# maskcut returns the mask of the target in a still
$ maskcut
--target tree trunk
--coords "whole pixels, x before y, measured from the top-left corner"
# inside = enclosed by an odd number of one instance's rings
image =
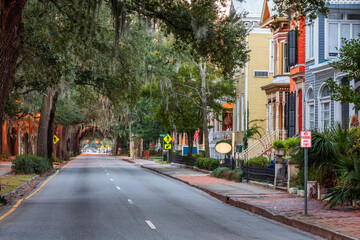
[[[209,140],[208,135],[209,137],[208,126],[208,122],[207,115],[208,117],[207,108],[207,104],[206,85],[206,60],[203,64],[202,61],[201,59],[198,65],[200,71],[201,83],[201,91],[202,105],[203,125],[204,138],[205,150],[205,157],[210,157],[209,144]]]
[[[67,142],[68,128],[70,127],[66,126],[62,126],[61,136],[59,136],[60,140],[59,142],[60,146],[60,150],[59,157],[64,160],[66,160],[67,146]]]
[[[0,123],[2,123],[4,119],[5,109],[6,102],[8,98],[9,92],[11,88],[13,79],[17,69],[17,63],[19,56],[20,52],[23,47],[23,33],[22,16],[22,12],[27,0],[1,0],[0,27],[0,97]]]
[[[50,159],[52,158],[53,148],[53,141],[55,117],[56,107],[56,103],[58,98],[59,92],[57,91],[56,90],[53,96],[49,118],[48,132],[47,145],[47,158]]]
[[[49,89],[43,97],[43,99],[41,111],[41,115],[39,123],[37,139],[37,155],[43,157],[48,158],[49,154],[48,150],[49,150],[48,142],[50,141],[48,139],[49,135],[49,128],[53,129],[52,128],[51,122],[50,120],[51,116],[51,112],[54,104],[54,97],[56,97],[55,102],[57,99],[57,92],[55,92],[51,89]],[[51,137],[51,144],[52,142],[52,135]]]
[[[191,157],[192,157],[193,147],[193,139],[194,133],[192,132],[187,132],[188,146],[188,156]]]

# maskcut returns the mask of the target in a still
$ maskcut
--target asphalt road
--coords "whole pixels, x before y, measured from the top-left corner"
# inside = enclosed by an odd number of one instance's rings
[[[24,200],[16,210],[0,222],[0,239],[106,239],[207,239],[247,239],[277,239],[315,239],[310,235],[279,224],[228,205],[198,190],[179,182],[148,171],[131,164],[109,156],[80,156],[62,171],[53,178],[38,192],[28,199]],[[2,209],[0,216],[6,212]]]

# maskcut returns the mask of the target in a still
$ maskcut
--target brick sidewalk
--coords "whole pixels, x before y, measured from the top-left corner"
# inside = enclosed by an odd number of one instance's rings
[[[275,214],[279,214],[316,225],[350,236],[360,239],[360,210],[339,207],[335,209],[324,208],[324,202],[309,199],[308,204],[308,216],[304,215],[304,197],[299,197],[284,193],[285,194],[279,194],[263,195],[248,197],[233,197],[234,200],[245,202],[265,209]],[[229,183],[230,181],[209,176],[204,176],[198,177],[178,177],[181,179],[196,185],[203,185],[223,183]]]
[[[206,174],[199,175],[197,171],[174,166],[156,166],[144,166],[143,167],[180,180],[200,189],[232,205],[263,216],[323,237],[330,239],[360,239],[360,210],[339,207],[335,209],[324,208],[324,202],[311,199],[308,202],[308,215],[304,215],[304,198],[284,192],[255,185],[254,184],[240,183],[212,177]]]

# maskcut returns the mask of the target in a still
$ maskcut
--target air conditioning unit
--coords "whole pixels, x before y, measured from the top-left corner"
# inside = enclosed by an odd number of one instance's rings
[[[259,71],[255,70],[254,73],[254,77],[269,77],[269,72],[267,71]]]

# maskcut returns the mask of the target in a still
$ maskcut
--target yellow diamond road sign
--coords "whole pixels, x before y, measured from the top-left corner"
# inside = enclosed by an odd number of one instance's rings
[[[172,141],[172,139],[170,135],[168,133],[166,137],[164,137],[164,141],[168,144]]]
[[[171,144],[165,144],[165,149],[169,149],[167,150],[171,149]]]
[[[53,144],[56,144],[60,139],[55,135],[53,135]]]

